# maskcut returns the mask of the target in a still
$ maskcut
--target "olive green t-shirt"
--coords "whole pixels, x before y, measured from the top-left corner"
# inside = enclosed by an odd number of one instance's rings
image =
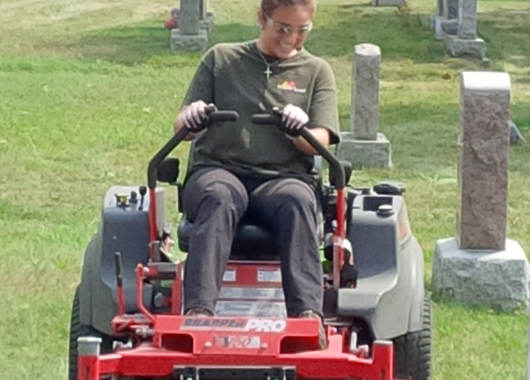
[[[338,134],[339,128],[335,81],[332,69],[326,61],[311,54],[304,49],[292,58],[280,61],[271,57],[260,56],[255,40],[243,43],[218,44],[209,50],[203,57],[182,104],[187,105],[199,100],[209,103],[214,103],[219,110],[236,110],[240,115],[237,121],[212,126],[194,142],[188,175],[199,168],[209,166],[222,167],[239,176],[250,178],[269,179],[279,177],[295,177],[312,183],[314,175],[313,169],[314,159],[296,148],[291,140],[274,125],[256,125],[251,122],[251,115],[259,113],[270,113],[274,107],[284,108],[289,103],[297,106],[306,112],[309,117],[308,127],[324,127],[330,131],[332,144],[338,143]],[[267,80],[265,60],[273,63],[270,67],[272,74]]]

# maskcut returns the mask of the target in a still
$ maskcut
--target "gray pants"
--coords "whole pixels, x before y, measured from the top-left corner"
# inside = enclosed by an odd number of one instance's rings
[[[187,181],[183,193],[183,209],[188,219],[194,223],[195,233],[190,236],[189,246],[184,275],[184,287],[185,311],[194,308],[203,308],[213,313],[238,222],[247,212],[258,217],[261,223],[273,233],[279,246],[281,262],[281,271],[288,316],[295,316],[308,309],[321,314],[323,291],[322,282],[323,278],[318,249],[319,245],[317,233],[317,208],[315,192],[305,183],[296,179],[276,179],[268,181],[242,180],[226,170],[217,168],[206,168],[193,173]]]

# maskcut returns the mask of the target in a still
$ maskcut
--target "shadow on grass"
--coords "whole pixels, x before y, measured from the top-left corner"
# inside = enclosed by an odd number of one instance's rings
[[[315,21],[316,27],[309,37],[306,45],[310,51],[317,55],[332,57],[351,55],[356,44],[371,43],[380,46],[384,60],[407,59],[417,63],[443,63],[446,58],[444,42],[436,40],[433,30],[425,26],[429,15],[401,12],[389,9],[384,12],[376,11],[365,4],[322,6],[319,10]],[[160,63],[174,66],[171,62],[176,55],[200,57],[201,52],[184,53],[170,51],[170,31],[164,28],[160,20],[143,22],[132,26],[118,27],[92,32],[66,44],[67,48],[76,55],[88,59],[99,59],[121,64],[129,65],[141,63]],[[527,36],[530,35],[530,16],[520,15],[516,16],[500,12],[493,12],[481,15],[479,22],[479,35],[487,41],[488,57],[494,61],[505,60],[519,67],[530,67],[530,47]],[[243,41],[258,37],[259,29],[255,26],[236,24],[216,25],[210,37],[210,46],[217,43]]]
[[[406,26],[393,14],[373,14],[364,16],[340,17],[341,12],[335,8],[332,13],[327,7],[322,17],[321,25],[312,32],[307,42],[308,49],[315,54],[329,56],[342,56],[351,54],[356,44],[368,42],[379,45],[386,59],[399,58],[410,59],[417,62],[441,62],[444,57],[443,47],[434,40],[432,31],[422,27],[419,23]],[[193,55],[200,56],[200,52],[187,53],[183,52],[174,52],[170,50],[170,31],[166,30],[157,20],[124,27],[118,27],[92,32],[73,41],[65,42],[65,47],[75,55],[82,58],[94,60],[98,59],[126,65],[143,63],[164,61],[164,57],[173,57],[177,55]],[[209,46],[223,42],[245,41],[259,36],[259,30],[254,26],[236,24],[216,25],[210,37]],[[332,23],[331,18],[337,18]]]
[[[435,39],[434,31],[424,26],[420,20],[427,18],[427,15],[417,14],[405,16],[394,11],[373,13],[366,13],[356,10],[348,12],[336,9],[323,8],[324,17],[329,19],[325,26],[319,27],[313,32],[307,43],[308,48],[316,54],[328,56],[337,56],[352,55],[355,45],[365,43],[375,44],[380,47],[383,59],[407,59],[419,63],[442,63],[445,57],[444,46]]]
[[[163,27],[159,21],[151,21],[137,24],[132,26],[120,27],[102,30],[85,35],[78,39],[65,44],[68,49],[75,55],[82,58],[92,60],[98,59],[125,65],[148,63],[172,66],[179,65],[180,60],[175,60],[176,56],[193,57],[197,58],[189,61],[190,65],[196,66],[197,60],[204,52],[175,52],[170,49],[171,32]],[[209,47],[221,42],[234,41],[242,41],[258,36],[258,28],[237,24],[217,25],[210,38]]]

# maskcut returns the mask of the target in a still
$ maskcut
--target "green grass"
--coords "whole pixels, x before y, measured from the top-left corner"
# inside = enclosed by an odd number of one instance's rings
[[[84,248],[97,227],[103,194],[111,185],[144,183],[147,160],[168,137],[178,108],[201,54],[180,54],[169,51],[169,33],[161,27],[175,1],[105,0],[98,2],[23,0],[0,0],[0,219],[0,308],[4,322],[0,323],[0,379],[65,379],[69,313],[74,289],[79,280]],[[459,73],[463,70],[484,70],[474,62],[446,57],[442,44],[425,25],[428,15],[434,12],[435,1],[411,0],[410,14],[399,14],[390,8],[373,9],[365,0],[321,0],[315,28],[306,46],[309,50],[330,60],[337,77],[341,123],[346,131],[350,112],[351,58],[355,44],[368,42],[380,45],[383,57],[381,88],[380,129],[392,143],[394,168],[355,172],[354,184],[365,185],[386,178],[402,180],[407,186],[407,199],[412,227],[424,250],[426,262],[426,287],[430,290],[433,247],[437,239],[454,236],[457,201],[456,166],[458,155],[456,141],[459,130]],[[487,310],[473,309],[447,302],[434,304],[434,379],[493,379],[520,380],[526,376],[527,319],[524,313],[496,314]],[[480,0],[479,33],[487,42],[491,69],[508,71],[512,79],[512,117],[528,139],[530,132],[530,14],[512,15],[511,9],[530,11],[527,1]],[[512,147],[510,155],[508,234],[530,252],[530,192],[527,186],[530,176],[530,150],[529,145]],[[211,43],[248,39],[259,34],[250,0],[211,0],[217,19]],[[176,153],[185,159],[185,147]]]

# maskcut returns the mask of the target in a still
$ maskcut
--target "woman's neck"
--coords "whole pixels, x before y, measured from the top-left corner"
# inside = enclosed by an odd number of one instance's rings
[[[271,57],[275,57],[279,59],[273,52],[266,48],[266,46],[263,41],[261,37],[257,40],[257,47],[263,54]],[[294,49],[290,55],[285,59],[288,59],[293,57],[299,53],[301,49]]]

